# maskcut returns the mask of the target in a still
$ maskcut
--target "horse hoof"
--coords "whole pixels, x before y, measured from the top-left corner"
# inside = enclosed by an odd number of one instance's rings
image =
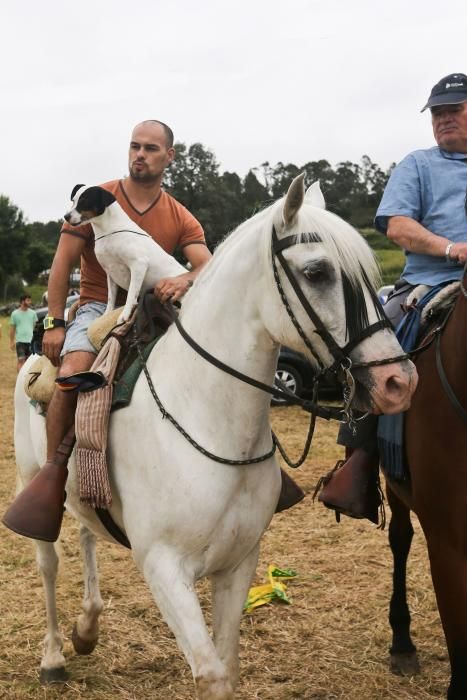
[[[401,653],[392,653],[390,656],[390,668],[391,672],[397,675],[408,676],[418,675],[420,672],[420,667],[417,654],[414,650],[413,652]]]
[[[42,668],[40,670],[40,683],[44,685],[54,683],[62,683],[68,681],[69,675],[64,666],[61,667],[51,668],[52,669]]]
[[[85,640],[78,635],[76,622],[73,628],[71,637],[73,646],[77,654],[82,655],[88,655],[92,653],[95,648],[97,644],[98,639],[92,640]]]

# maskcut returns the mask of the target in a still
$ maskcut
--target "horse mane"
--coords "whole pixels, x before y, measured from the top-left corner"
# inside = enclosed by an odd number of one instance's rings
[[[376,292],[381,279],[379,266],[372,251],[361,235],[352,226],[336,215],[326,210],[309,205],[305,202],[300,209],[296,226],[303,229],[295,234],[297,243],[308,243],[319,242],[323,247],[326,254],[332,259],[336,260],[341,271],[347,322],[347,335],[350,340],[359,335],[368,324],[368,313],[364,290],[368,290],[376,309],[377,316],[383,320],[384,314]],[[217,247],[211,260],[199,277],[205,279],[222,263],[227,255],[248,236],[254,236],[264,247],[264,260],[270,260],[271,233],[274,222],[279,220],[279,215],[283,202],[282,198],[258,212],[227,235]]]

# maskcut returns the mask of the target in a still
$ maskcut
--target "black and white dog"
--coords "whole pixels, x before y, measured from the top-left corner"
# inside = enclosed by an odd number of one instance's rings
[[[73,226],[88,223],[92,225],[95,238],[95,254],[100,264],[107,274],[108,294],[107,313],[115,308],[118,286],[128,290],[127,300],[118,321],[122,322],[128,320],[140,294],[154,287],[159,280],[166,277],[174,277],[186,272],[185,268],[159,246],[148,233],[135,224],[123,210],[112,193],[98,186],[75,185],[71,194],[72,208],[65,215],[65,220]]]

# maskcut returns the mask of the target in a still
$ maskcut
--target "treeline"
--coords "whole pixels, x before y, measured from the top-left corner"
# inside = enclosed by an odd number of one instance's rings
[[[202,222],[209,246],[212,250],[220,240],[246,218],[284,194],[293,178],[300,172],[305,172],[307,184],[319,179],[329,209],[359,228],[372,227],[373,217],[391,170],[384,171],[367,156],[363,156],[360,163],[340,162],[333,168],[327,160],[311,161],[302,165],[278,163],[274,166],[266,162],[250,170],[243,179],[233,172],[221,172],[214,153],[197,142],[189,147],[180,142],[176,145],[177,157],[167,171],[164,181],[165,188],[187,207]],[[0,195],[0,289],[4,301],[17,293],[23,279],[30,285],[36,281],[40,272],[49,268],[57,245],[61,223],[57,221],[27,223],[21,210],[11,202],[6,195]]]

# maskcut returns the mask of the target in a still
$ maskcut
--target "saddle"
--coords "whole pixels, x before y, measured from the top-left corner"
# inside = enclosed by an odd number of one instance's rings
[[[407,299],[407,313],[396,330],[396,335],[403,349],[407,352],[416,354],[429,346],[448,318],[458,295],[460,283],[455,282],[439,287],[427,288],[423,285],[414,289]],[[383,471],[389,478],[399,481],[407,481],[410,477],[405,455],[404,438],[404,412],[389,416],[381,416],[378,421],[377,438],[381,467]]]
[[[147,293],[142,298],[130,320],[127,332],[123,334],[117,333],[121,348],[113,382],[116,387],[126,373],[126,377],[119,394],[118,407],[128,405],[132,391],[142,367],[138,362],[137,346],[143,347],[143,355],[148,355],[156,340],[162,336],[173,321],[174,313],[170,311],[156,299],[152,293]],[[44,355],[40,355],[30,368],[25,378],[24,389],[27,396],[45,412],[54,392],[58,371]],[[98,353],[104,344],[118,329],[117,321],[123,307],[120,307],[92,322],[88,330],[88,337]],[[76,389],[80,391],[91,391],[103,385],[103,376],[89,370],[66,377],[59,377],[62,388]],[[132,373],[127,371],[134,365]]]

